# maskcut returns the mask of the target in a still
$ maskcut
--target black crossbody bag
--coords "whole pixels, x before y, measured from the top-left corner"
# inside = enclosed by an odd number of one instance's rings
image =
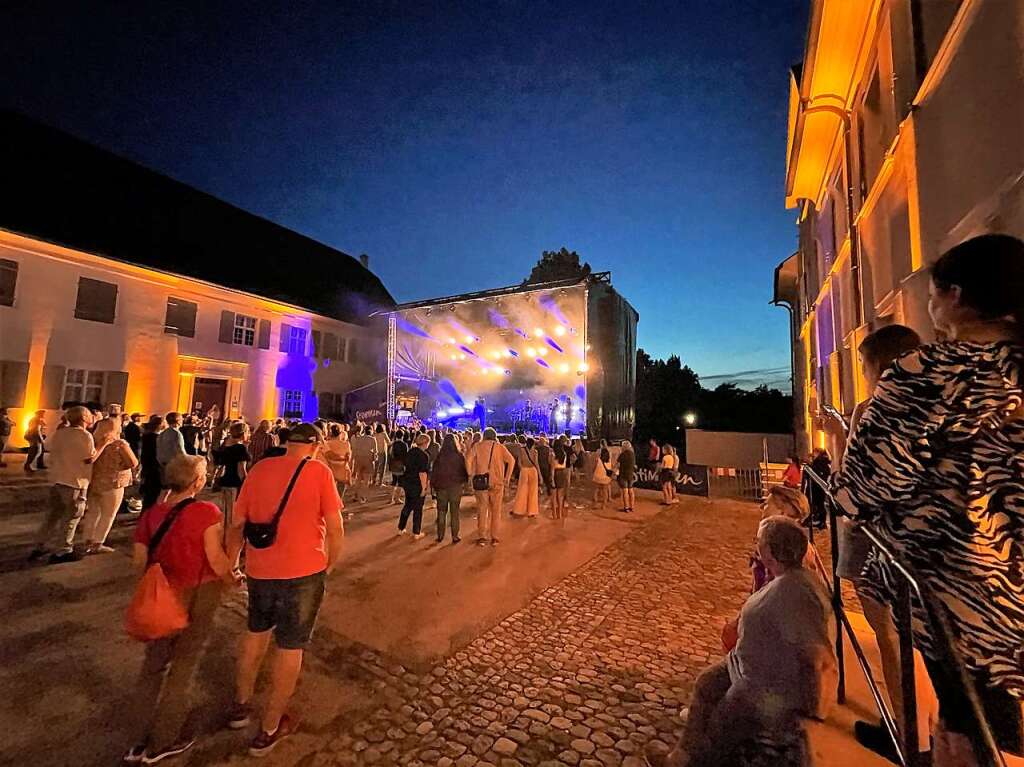
[[[473,475],[472,480],[472,486],[475,491],[484,491],[489,490],[490,485],[489,480],[489,471],[493,456],[494,449],[496,443],[492,442],[492,445],[487,466],[488,471],[486,473]]]
[[[244,525],[243,530],[244,537],[248,544],[257,549],[266,549],[275,544],[279,523],[296,482],[300,474],[310,458],[307,457],[301,460],[292,477],[287,487],[279,505],[272,519],[266,523],[257,523],[247,520]]]

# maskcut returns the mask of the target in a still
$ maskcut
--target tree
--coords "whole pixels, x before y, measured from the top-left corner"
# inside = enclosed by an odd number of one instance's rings
[[[641,443],[653,437],[660,443],[668,442],[681,447],[685,413],[692,412],[697,416],[699,428],[717,431],[787,433],[791,432],[792,396],[762,385],[751,391],[744,390],[732,383],[721,384],[713,390],[703,389],[696,373],[674,355],[665,360],[652,359],[643,349],[637,349],[636,370],[637,374],[635,439]]]
[[[541,257],[534,266],[529,276],[523,283],[525,285],[538,284],[572,278],[582,279],[590,275],[592,270],[589,263],[580,264],[580,256],[574,251],[569,251],[564,247],[557,251],[543,251]]]

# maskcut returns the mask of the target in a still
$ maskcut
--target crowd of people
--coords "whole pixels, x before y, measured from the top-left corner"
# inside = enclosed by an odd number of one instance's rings
[[[287,710],[343,537],[343,497],[365,503],[371,488],[391,488],[399,535],[424,536],[424,505],[436,501],[435,540],[461,541],[460,505],[468,494],[476,496],[477,545],[497,546],[507,519],[537,519],[545,493],[553,520],[565,519],[567,489],[586,480],[592,484],[594,507],[603,508],[617,485],[623,513],[632,511],[638,460],[628,441],[614,454],[606,443],[588,452],[578,439],[422,428],[387,430],[383,425],[330,423],[210,422],[173,413],[143,421],[113,405],[100,414],[81,406],[69,407],[50,436],[41,413],[30,423],[26,471],[36,471],[50,453],[51,500],[30,557],[57,563],[111,550],[104,542],[127,489],[138,479],[143,513],[135,532],[134,558],[141,572],[158,563],[188,611],[186,629],[148,642],[131,714],[138,718],[137,743],[124,755],[127,764],[152,764],[188,749],[194,741],[185,731],[189,680],[200,659],[223,589],[246,582],[249,606],[228,726],[241,729],[259,720],[249,753],[262,756],[296,728]],[[987,235],[967,241],[944,254],[932,268],[930,313],[941,340],[925,346],[911,329],[892,324],[866,336],[858,349],[871,394],[847,424],[833,423],[842,452],[830,481],[840,512],[839,574],[852,580],[879,645],[886,687],[900,727],[908,720],[900,695],[900,662],[893,608],[899,575],[863,533],[867,526],[910,566],[951,626],[954,648],[1000,748],[1024,754],[1024,720],[1019,699],[1024,691],[1024,545],[1021,540],[1024,470],[1024,243],[1008,236]],[[674,748],[644,753],[651,765],[739,764],[748,750],[800,751],[801,719],[823,717],[835,692],[834,620],[806,527],[824,524],[825,494],[805,493],[798,460],[768,498],[751,557],[752,593],[722,638],[728,655],[699,676],[684,735]],[[913,632],[940,705],[932,740],[933,765],[976,765],[977,736],[970,695],[922,603],[914,602]],[[653,442],[642,463],[657,467],[665,504],[672,504],[679,456]],[[272,639],[268,702],[257,716],[251,701]],[[884,753],[886,735],[874,724],[858,723],[857,738]],[[819,450],[811,464],[816,474],[829,474],[832,459]],[[198,500],[200,492],[213,489],[219,504]],[[75,550],[76,530],[82,526],[84,550]],[[512,493],[511,515],[502,505]]]

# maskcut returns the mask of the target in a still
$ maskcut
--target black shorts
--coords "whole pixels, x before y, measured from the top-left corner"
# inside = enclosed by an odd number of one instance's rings
[[[669,483],[674,481],[675,474],[674,470],[670,469],[662,469],[660,472],[660,482],[663,484]]]
[[[625,489],[629,489],[633,487],[634,481],[634,477],[631,475],[618,475],[617,482],[620,488]]]
[[[325,592],[325,571],[293,579],[247,579],[249,609],[248,614],[248,631],[255,633],[262,633],[273,629],[276,645],[282,649],[306,649],[310,642]]]
[[[564,490],[568,488],[569,482],[569,468],[563,469],[555,469],[553,476],[553,484],[555,489]]]

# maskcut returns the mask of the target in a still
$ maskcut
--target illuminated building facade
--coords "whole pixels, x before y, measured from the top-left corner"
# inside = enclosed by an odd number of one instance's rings
[[[370,318],[374,311],[394,304],[381,282],[358,260],[65,135],[10,114],[0,118],[0,152],[11,189],[17,189],[0,211],[0,402],[21,426],[37,408],[49,411],[48,422],[66,402],[122,403],[129,413],[208,412],[214,407],[224,414],[253,421],[281,416],[309,418],[342,414],[346,393],[384,376],[386,322]]]
[[[795,426],[800,452],[827,446],[819,415],[828,404],[846,415],[868,395],[855,349],[867,333],[889,323],[907,324],[928,340],[935,338],[927,312],[929,267],[946,249],[976,234],[993,231],[1024,235],[1024,3],[982,0],[813,0],[805,56],[792,75],[786,173],[786,203],[797,211],[799,249],[775,269],[775,302],[791,308]]]

